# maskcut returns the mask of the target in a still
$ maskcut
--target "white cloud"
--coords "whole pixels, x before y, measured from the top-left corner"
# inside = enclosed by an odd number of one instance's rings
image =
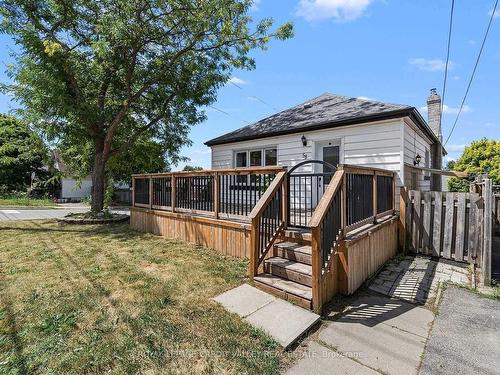
[[[229,79],[228,83],[230,83],[238,85],[243,85],[247,84],[247,81],[244,80],[235,76],[234,76]]]
[[[493,16],[494,19],[500,18],[500,10],[496,10]],[[489,11],[488,14],[490,17],[493,13],[493,9]]]
[[[332,18],[341,22],[348,22],[361,17],[373,0],[300,0],[296,14],[298,16],[303,18],[308,21],[319,21]]]
[[[451,144],[446,146],[445,145],[446,150],[450,152],[463,152],[466,146],[465,144]]]
[[[440,71],[444,71],[446,66],[446,62],[444,60],[440,59],[413,58],[412,57],[409,61],[410,64],[413,65],[418,69],[424,71],[435,72]],[[448,69],[452,69],[454,65],[450,60],[448,64]]]
[[[376,99],[374,98],[363,96],[358,96],[357,99],[371,101],[376,101]]]
[[[450,156],[446,156],[445,158],[445,162],[447,162],[447,163],[451,161],[456,161],[457,158],[452,157]]]
[[[484,125],[485,127],[492,128],[496,128],[497,126],[497,124],[495,123],[490,122],[486,122]]]
[[[451,107],[445,104],[444,106],[443,104],[443,113],[446,114],[458,114],[459,110],[459,107]],[[462,113],[468,113],[472,111],[472,109],[470,106],[466,105],[464,105],[462,109]],[[419,108],[420,113],[421,112],[425,112],[426,113],[428,111],[427,106],[423,106]]]

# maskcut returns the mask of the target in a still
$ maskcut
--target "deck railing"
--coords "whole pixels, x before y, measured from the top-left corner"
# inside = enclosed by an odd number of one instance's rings
[[[323,303],[331,298],[329,286],[333,264],[334,254],[346,237],[347,232],[376,221],[382,216],[394,213],[394,186],[395,182],[394,173],[389,171],[371,168],[346,165],[339,165],[332,179],[314,212],[309,223],[311,230],[312,264],[312,281],[313,307],[314,311],[320,311]]]
[[[252,225],[251,249],[250,266],[250,274],[252,277],[258,274],[259,267],[282,230],[285,229],[286,224],[285,220],[286,214],[286,207],[285,203],[286,191],[286,172],[283,171],[278,173],[258,203],[249,215]]]
[[[149,174],[132,175],[133,189],[133,206],[173,212],[190,213],[213,216],[217,218],[231,218],[248,219],[249,215],[271,184],[277,173],[284,171],[284,167],[259,167],[253,168],[227,169]]]
[[[353,229],[371,222],[376,222],[377,218],[385,215],[394,210],[394,196],[395,186],[394,173],[390,171],[375,168],[347,165],[339,165],[339,169],[345,170],[346,208],[346,222],[347,230]]]
[[[133,206],[152,209],[211,216],[216,218],[241,219],[250,222],[251,233],[250,258],[250,277],[256,276],[263,261],[279,236],[287,227],[292,218],[288,201],[290,197],[287,172],[284,167],[261,167],[257,168],[226,169],[206,171],[184,172],[138,175],[133,175]],[[326,187],[317,196],[318,203],[314,207],[308,206],[305,210],[313,209],[312,215],[305,226],[311,230],[313,307],[317,312],[329,297],[328,283],[332,280],[332,267],[335,254],[348,232],[371,223],[376,223],[380,217],[394,213],[395,176],[393,172],[379,169],[348,165],[339,165],[333,175],[328,176]]]

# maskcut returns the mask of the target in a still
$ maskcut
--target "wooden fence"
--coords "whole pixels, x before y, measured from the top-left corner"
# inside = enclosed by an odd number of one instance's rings
[[[447,192],[408,190],[401,188],[401,200],[400,213],[402,245],[406,249],[418,254],[434,256],[461,262],[466,262],[477,265],[481,268],[484,283],[489,285],[491,268],[491,247],[492,225],[496,202],[492,192],[490,179],[481,179],[472,184],[470,192]]]

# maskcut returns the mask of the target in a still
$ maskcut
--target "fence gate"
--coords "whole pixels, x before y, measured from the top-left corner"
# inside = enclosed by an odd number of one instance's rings
[[[457,261],[481,264],[484,235],[484,199],[477,193],[467,193],[427,191],[423,192],[415,190],[410,190],[407,197],[406,216],[406,225],[407,245],[411,251],[420,254],[436,256]]]

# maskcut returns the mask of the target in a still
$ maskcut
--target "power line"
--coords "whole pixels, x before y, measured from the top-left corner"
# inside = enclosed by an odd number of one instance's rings
[[[487,37],[489,33],[493,19],[495,15],[496,9],[498,4],[498,0],[496,0],[494,7],[491,13],[490,19],[481,45],[471,76],[467,86],[467,88],[458,112],[451,130],[444,144],[446,145],[450,138],[457,124],[459,117],[461,113],[469,91],[477,69]]]
[[[233,116],[229,113],[228,112],[218,108],[212,105],[207,105],[211,108],[228,116],[236,120],[244,122],[248,124],[252,124],[250,122],[243,119],[239,119]]]
[[[263,100],[256,96],[253,95],[248,97],[256,100],[264,104],[265,105],[269,106],[270,108],[276,111],[280,111],[280,110],[271,105],[267,103]]]
[[[248,97],[256,100],[269,107],[275,111],[280,111],[280,109],[278,109],[265,101],[262,99],[254,95]],[[228,82],[240,89],[243,90],[243,87],[230,80]]]
[[[453,21],[454,5],[455,1],[453,0],[451,2],[451,8],[449,26],[448,34],[447,53],[445,68],[443,86],[442,94],[441,111],[440,110],[441,121],[444,106],[446,89],[447,78],[449,62],[450,51],[451,41],[452,29]]]

